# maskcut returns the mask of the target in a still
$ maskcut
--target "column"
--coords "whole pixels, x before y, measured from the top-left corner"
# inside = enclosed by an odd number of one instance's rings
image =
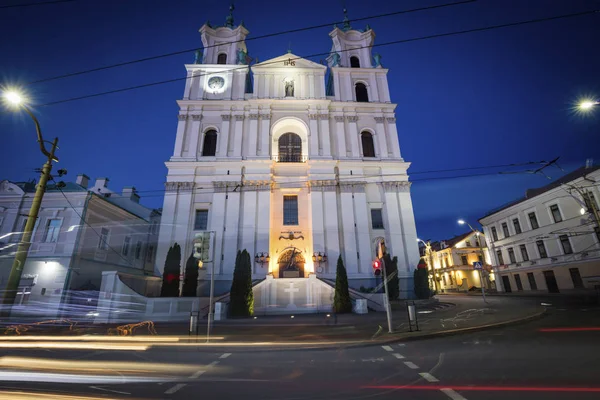
[[[384,117],[375,117],[376,127],[376,133],[374,138],[377,142],[379,147],[379,152],[378,156],[381,158],[389,158],[388,149],[386,135],[386,131],[384,123],[385,119]]]
[[[268,98],[272,97],[271,94],[270,89],[271,75],[269,74],[265,74],[264,76],[263,74],[264,83],[264,87],[263,98]]]
[[[227,195],[225,211],[225,228],[223,244],[223,262],[221,267],[220,274],[225,275],[228,279],[233,278],[233,273],[238,247],[238,230],[240,214],[240,193],[228,191]]]
[[[213,255],[213,259],[215,272],[216,275],[221,274],[223,269],[223,263],[222,256],[224,252],[223,249],[224,237],[225,217],[226,195],[224,186],[215,185],[215,193],[213,194],[211,207],[209,213],[209,230],[215,232]],[[207,271],[210,271],[211,266],[207,266]]]
[[[319,140],[319,154],[328,157],[332,157],[331,146],[330,123],[328,114],[319,114],[320,123]]]
[[[366,274],[370,277],[372,276],[371,269],[371,262],[374,258],[374,249],[372,248],[370,236],[370,229],[368,217],[369,210],[365,190],[365,185],[354,185],[354,211],[356,227],[356,231],[358,246],[358,250],[360,255],[358,269],[358,273]]]
[[[183,144],[185,137],[185,132],[187,124],[187,120],[188,116],[184,114],[178,114],[178,121],[176,136],[175,146],[174,150],[173,157],[177,158],[182,157],[183,149]]]
[[[305,73],[301,73],[300,75],[299,73],[299,92],[295,93],[296,97],[298,98],[305,99],[307,96],[306,79],[306,75]]]
[[[217,157],[227,157],[228,153],[227,148],[228,150],[228,146],[230,131],[230,123],[231,115],[225,114],[221,115],[222,119],[222,126],[218,136],[218,148]]]
[[[381,74],[377,74],[376,78],[379,95],[380,102],[390,102],[389,92],[387,89],[387,84],[385,75]]]
[[[249,126],[247,136],[247,142],[244,147],[245,147],[244,151],[248,157],[255,157],[257,154],[257,147],[258,125],[258,121],[259,115],[257,109],[248,115],[249,119]]]
[[[385,182],[381,184],[383,193],[384,203],[384,224],[386,231],[386,245],[392,257],[397,256],[399,260],[405,260],[406,258],[402,243],[403,235],[400,212],[398,202],[395,185],[395,182]]]
[[[319,145],[318,118],[318,114],[309,114],[309,155],[312,157],[319,155]]]
[[[260,116],[261,120],[261,124],[258,155],[263,156],[270,156],[270,150],[269,146],[270,142],[270,114],[261,114]]]
[[[186,79],[184,93],[183,100],[189,100],[190,98],[191,87],[193,74],[192,71],[188,71]]]
[[[328,257],[327,269],[325,273],[335,274],[337,260],[340,254],[340,245],[338,232],[339,228],[337,208],[338,208],[335,189],[333,184],[330,186],[324,187],[323,197],[324,201],[324,210],[325,240],[327,245],[326,249],[326,253]]]
[[[390,142],[388,149],[391,149],[392,156],[396,158],[401,158],[401,154],[400,152],[398,134],[396,124],[396,118],[392,117],[387,117],[388,127],[388,135]]]
[[[309,195],[311,204],[312,214],[312,230],[313,252],[319,252],[327,254],[326,251],[325,232],[324,225],[324,215],[323,192],[321,187],[313,186]],[[315,270],[320,276],[324,271],[325,264],[322,263],[319,265],[323,272],[319,272],[315,264]]]
[[[358,125],[357,127],[358,116],[347,116],[348,126],[348,133],[350,152],[351,156],[356,158],[360,157],[359,145],[358,140],[359,135],[358,134]]]
[[[411,197],[410,196],[410,182],[398,182],[397,193],[399,207],[402,227],[405,253],[404,265],[405,267],[405,273],[409,274],[415,267],[419,260],[419,255],[417,239],[416,227]],[[399,257],[399,263],[398,267],[400,272],[401,266]]]
[[[338,158],[345,158],[347,154],[346,151],[346,145],[344,123],[344,117],[338,115],[334,117],[335,119],[335,129],[332,136],[334,137],[337,145],[336,151]]]
[[[257,185],[257,198],[258,210],[256,214],[256,252],[270,252],[270,217],[271,213],[270,206],[270,188],[269,184],[263,184],[261,185]],[[269,265],[265,263],[257,273],[263,276],[267,274],[269,270]]]
[[[377,83],[376,77],[372,75],[371,75],[368,80],[370,89],[370,93],[369,93],[371,97],[369,99],[370,102],[380,102],[380,98]]]
[[[309,80],[309,90],[308,97],[312,99],[315,98],[315,93],[314,74],[312,73],[308,76]]]
[[[242,141],[242,135],[244,116],[243,114],[234,115],[235,119],[233,133],[233,140],[230,140],[230,143],[228,152],[228,156],[241,157]]]
[[[256,265],[254,265],[254,256],[258,250],[255,245],[255,231],[257,212],[257,193],[253,184],[242,188],[242,206],[241,227],[241,243],[240,250],[245,249],[250,253],[251,263],[255,267],[251,268],[254,274],[256,271]]]
[[[343,234],[345,267],[349,275],[356,274],[358,273],[358,261],[357,254],[355,229],[354,210],[352,189],[352,185],[348,184],[341,184],[340,204],[343,217]]]
[[[192,115],[192,122],[189,137],[189,146],[187,154],[187,157],[196,160],[199,151],[198,147],[199,139],[201,135],[200,130],[200,126],[202,118],[202,115]]]
[[[333,88],[336,102],[337,101],[342,101],[342,96],[340,84],[340,76],[339,72],[336,71],[335,73],[333,72],[334,68],[333,69],[332,67],[331,72],[333,74],[334,84],[334,88]]]

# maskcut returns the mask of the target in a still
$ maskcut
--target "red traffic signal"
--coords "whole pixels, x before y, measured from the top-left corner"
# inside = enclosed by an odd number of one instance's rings
[[[381,274],[381,262],[378,260],[374,260],[372,264],[374,275],[377,276]]]

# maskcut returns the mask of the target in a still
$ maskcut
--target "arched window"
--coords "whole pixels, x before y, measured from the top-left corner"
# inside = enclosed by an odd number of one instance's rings
[[[363,152],[363,156],[366,157],[375,157],[375,151],[374,146],[373,137],[371,133],[364,130],[361,134],[361,139]]]
[[[356,83],[355,87],[356,101],[359,102],[369,102],[367,89],[364,83]]]
[[[220,53],[218,56],[217,60],[217,64],[226,64],[227,62],[227,54],[225,53]]]
[[[202,156],[215,156],[216,152],[217,136],[217,134],[215,130],[210,130],[205,133],[202,152]]]
[[[360,63],[359,58],[355,56],[351,56],[350,59],[350,64],[351,68],[360,68]]]
[[[278,162],[302,162],[302,141],[299,135],[292,133],[284,133],[279,139],[278,144],[279,154],[278,158]]]

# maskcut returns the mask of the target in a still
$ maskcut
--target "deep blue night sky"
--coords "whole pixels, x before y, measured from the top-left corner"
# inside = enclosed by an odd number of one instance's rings
[[[398,104],[396,112],[402,156],[412,164],[409,173],[546,160],[561,156],[561,167],[568,171],[582,165],[590,156],[600,162],[600,107],[591,116],[577,116],[572,109],[577,99],[585,95],[600,98],[600,14],[376,48],[388,72],[392,101]],[[223,25],[229,3],[223,1],[171,0],[81,0],[63,3],[29,7],[0,9],[0,80],[3,85],[26,82],[168,52],[201,47],[199,28],[206,20]],[[177,100],[183,95],[184,81],[35,109],[47,139],[60,136],[60,167],[69,169],[71,181],[80,172],[92,177],[108,176],[113,190],[132,185],[140,190],[144,205],[162,207],[162,194],[148,190],[162,190],[166,174],[164,163],[172,153],[177,121]],[[487,211],[524,194],[525,189],[549,183],[546,177],[523,174],[415,181],[419,179],[480,173],[499,169],[411,175],[418,234],[425,239],[445,239],[463,231],[456,223],[457,216],[469,219],[472,224]],[[469,4],[354,23],[361,29],[368,22],[376,34],[376,43],[584,11],[600,8],[598,0],[482,0]],[[186,76],[183,64],[192,62],[194,56],[190,53],[51,82],[26,86],[34,103],[41,104],[108,90]],[[342,1],[297,1],[236,1],[235,23],[243,19],[251,37],[296,28],[342,20]],[[36,145],[33,125],[27,117],[0,110],[0,179],[24,180],[38,177],[33,170],[44,162]],[[246,42],[251,56],[263,61],[285,53],[290,42],[294,53],[301,56],[330,51],[329,27],[311,31]],[[362,1],[346,0],[350,19],[449,2],[445,0]],[[564,173],[553,167],[545,172],[554,178]],[[31,1],[2,0],[0,6]]]

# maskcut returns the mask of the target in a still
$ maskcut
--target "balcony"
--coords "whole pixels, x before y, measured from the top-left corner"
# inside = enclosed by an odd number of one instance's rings
[[[306,162],[308,157],[304,155],[273,155],[272,158],[275,162],[280,163],[304,163]]]

